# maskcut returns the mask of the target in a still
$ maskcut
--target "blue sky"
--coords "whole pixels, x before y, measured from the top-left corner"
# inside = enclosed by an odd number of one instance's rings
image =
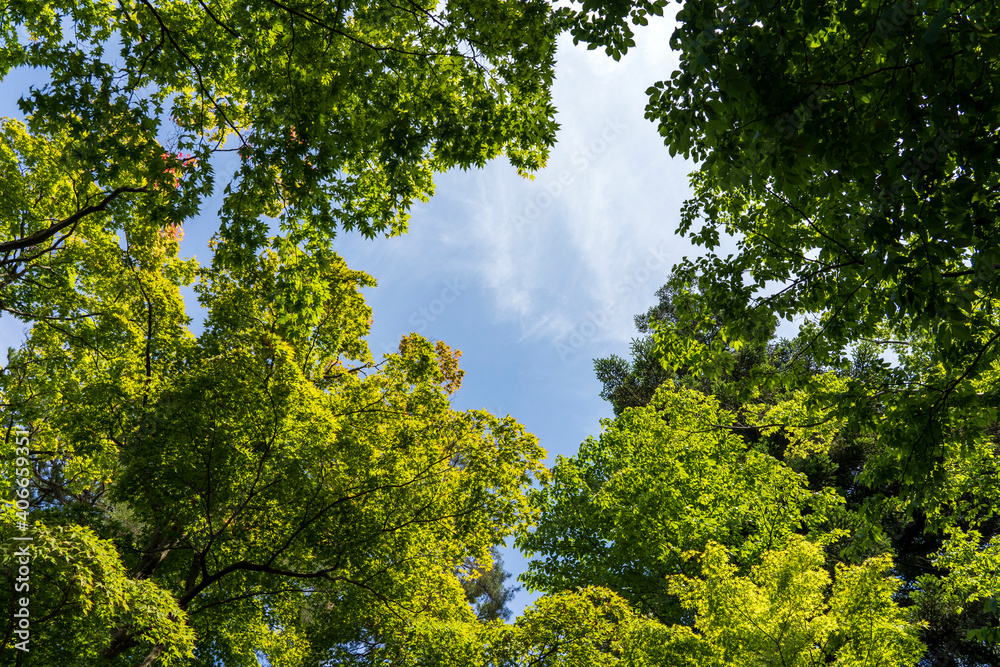
[[[644,119],[645,90],[656,81],[670,76],[677,61],[667,45],[674,21],[664,18],[637,32],[637,47],[617,63],[601,51],[588,51],[565,37],[560,43],[554,96],[561,130],[547,166],[530,181],[519,177],[510,165],[498,160],[479,172],[456,170],[438,177],[436,196],[415,210],[406,236],[371,241],[356,235],[343,235],[338,249],[351,266],[373,275],[379,284],[365,295],[375,314],[370,342],[373,354],[392,351],[401,336],[413,331],[461,349],[465,379],[454,400],[455,408],[484,408],[497,415],[511,415],[535,434],[553,462],[557,455],[572,456],[586,436],[600,433],[600,419],[612,416],[611,406],[599,397],[600,386],[593,373],[593,359],[615,353],[625,356],[635,331],[632,317],[655,303],[654,294],[675,262],[695,251],[676,233],[681,205],[690,192],[686,175],[695,168],[690,162],[670,157],[653,123]],[[504,552],[506,568],[516,574],[524,570],[526,561],[514,550]],[[516,615],[537,596],[522,591],[511,606]]]
[[[547,167],[526,181],[501,159],[478,171],[454,171],[438,176],[436,196],[414,210],[408,234],[397,238],[370,240],[349,233],[340,236],[337,248],[351,267],[374,275],[379,285],[365,294],[375,314],[369,342],[375,356],[394,350],[401,336],[413,331],[461,349],[465,379],[453,402],[457,409],[482,409],[516,418],[537,436],[553,462],[557,455],[572,456],[586,436],[599,434],[601,419],[612,415],[593,372],[593,359],[615,353],[626,357],[634,331],[633,316],[651,305],[672,264],[694,250],[675,234],[682,202],[688,195],[687,175],[695,166],[668,154],[654,124],[644,119],[645,91],[655,81],[669,77],[677,62],[668,45],[674,21],[664,17],[637,31],[637,46],[618,63],[599,51],[574,46],[567,36],[560,41],[554,96],[561,128]],[[218,224],[211,215],[187,224],[182,253],[208,260],[207,240]],[[35,81],[31,72],[20,71],[5,79],[0,116],[19,116],[13,99]],[[18,345],[24,326],[5,317],[0,322],[0,344]],[[506,567],[516,574],[524,570],[525,560],[510,548],[504,552]],[[516,616],[536,596],[522,591],[511,606]],[[203,210],[213,213],[218,207],[209,202]]]

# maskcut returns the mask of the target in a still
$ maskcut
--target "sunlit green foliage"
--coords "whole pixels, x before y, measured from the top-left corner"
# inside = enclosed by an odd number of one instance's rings
[[[224,266],[251,262],[276,225],[287,242],[313,250],[327,249],[337,229],[356,229],[369,236],[404,232],[410,205],[433,194],[433,173],[453,167],[481,166],[502,153],[524,174],[543,165],[556,128],[550,99],[557,20],[545,0],[317,3],[306,0],[235,2],[55,0],[7,3],[0,13],[0,78],[19,68],[33,68],[35,85],[23,90],[4,89],[28,116],[29,138],[12,137],[8,128],[0,152],[6,185],[0,199],[0,264],[6,284],[38,270],[69,236],[85,232],[86,224],[112,229],[128,229],[128,209],[139,207],[154,213],[140,219],[151,226],[180,225],[196,214],[214,188],[225,189],[219,234],[228,240],[215,259]],[[12,306],[4,293],[0,305]]]
[[[177,242],[155,232],[88,262],[88,246],[78,236],[68,240],[66,254],[81,251],[76,285],[50,306],[55,317],[37,322],[20,350],[12,351],[2,382],[6,425],[30,431],[35,535],[68,534],[95,544],[75,575],[64,567],[34,569],[32,583],[52,593],[33,598],[32,641],[67,653],[86,636],[89,653],[122,665],[193,652],[197,664],[256,666],[258,652],[276,664],[319,664],[338,655],[362,657],[422,618],[475,622],[460,582],[460,565],[470,559],[490,565],[491,547],[533,516],[522,489],[543,471],[538,444],[515,421],[478,411],[452,412],[448,397],[462,381],[455,351],[413,335],[401,341],[400,352],[375,363],[364,344],[370,313],[357,289],[373,281],[333,255],[297,255],[297,262],[278,263],[275,253],[262,253],[252,273],[200,270],[198,292],[209,313],[201,336],[189,334],[177,286],[192,277],[193,263],[176,260]],[[98,606],[89,623],[83,582],[104,579],[124,592]],[[173,630],[143,620],[148,599],[172,615]],[[13,479],[12,457],[5,459],[4,478]],[[60,602],[55,591],[81,591]]]
[[[185,655],[205,665],[317,664],[333,659],[363,659],[421,618],[475,622],[461,584],[469,562],[490,570],[492,548],[532,515],[522,489],[544,471],[535,439],[510,418],[450,410],[449,397],[462,382],[458,352],[411,335],[396,354],[375,361],[363,341],[372,317],[358,289],[375,285],[370,276],[348,269],[331,248],[336,230],[355,229],[368,236],[404,232],[410,205],[432,194],[434,172],[481,165],[503,153],[522,174],[542,166],[556,129],[549,97],[558,20],[542,0],[430,3],[198,2],[57,2],[12,2],[0,10],[0,73],[26,120],[3,119],[0,146],[0,307],[29,326],[26,343],[11,352],[0,379],[6,428],[30,431],[33,522],[38,535],[72,534],[92,548],[79,564],[80,581],[105,581],[120,592],[105,600],[61,568],[37,567],[35,583],[53,592],[33,599],[32,641],[55,652],[22,656],[41,666],[70,656],[128,664],[165,663]],[[214,191],[224,195],[209,264],[177,259],[182,232]],[[179,288],[193,284],[208,315],[199,336],[192,335]],[[31,89],[12,90],[8,73],[34,71]],[[14,480],[8,457],[2,477]]]
[[[941,557],[942,570],[927,567],[938,548],[966,553],[962,535],[975,526],[995,535],[995,462],[1000,322],[996,316],[1000,242],[997,232],[997,85],[1000,80],[996,5],[977,2],[776,2],[697,0],[683,3],[670,45],[679,52],[679,70],[648,88],[647,118],[656,123],[670,151],[700,162],[679,231],[709,252],[680,263],[670,284],[673,310],[658,326],[655,348],[670,372],[700,376],[713,387],[735,376],[737,356],[767,345],[780,319],[803,321],[798,354],[815,364],[781,369],[762,367],[745,382],[727,384],[738,391],[739,404],[755,401],[755,395],[799,389],[842,434],[860,446],[855,458],[864,468],[850,483],[864,498],[866,522],[858,536],[866,551],[879,550],[891,542],[902,550],[899,563],[922,613],[935,618],[937,658],[954,655],[966,632],[959,618],[995,618],[995,605],[973,610],[964,602],[976,585],[959,592]],[[632,45],[631,30],[666,5],[662,2],[601,3],[575,2],[574,36],[619,58]],[[816,386],[816,366],[841,374],[843,387]],[[853,373],[851,356],[870,349],[865,373]],[[989,664],[989,652],[962,655],[971,664]],[[787,414],[784,433],[796,425],[795,415]]]
[[[15,597],[31,600],[27,608],[34,614],[43,610],[55,612],[47,624],[47,641],[27,640],[31,664],[76,664],[99,661],[102,645],[94,641],[94,637],[110,637],[119,627],[130,626],[137,639],[147,644],[162,646],[161,665],[183,664],[191,656],[194,634],[176,600],[149,580],[133,578],[124,568],[117,550],[110,540],[100,538],[88,528],[76,525],[51,528],[41,523],[34,523],[31,542],[11,541],[12,536],[22,534],[16,528],[16,517],[10,505],[3,506],[3,536],[4,561],[28,562],[30,573],[26,578],[27,587],[15,592]],[[26,558],[14,558],[17,551],[25,546],[30,556]],[[8,645],[3,647],[6,665],[14,650]],[[30,617],[32,632],[41,615]]]
[[[726,367],[728,348],[765,343],[778,320],[804,316],[816,319],[807,340],[811,357],[821,364],[844,365],[855,345],[874,340],[898,341],[897,352],[920,345],[923,359],[919,366],[889,368],[878,385],[855,381],[835,404],[857,427],[877,434],[895,453],[878,472],[882,479],[903,484],[919,500],[938,481],[936,461],[955,458],[982,438],[983,426],[996,418],[996,386],[979,382],[997,366],[1000,332],[996,313],[1000,242],[997,232],[997,92],[999,41],[996,6],[975,2],[791,2],[685,2],[670,44],[680,52],[680,70],[648,89],[647,117],[656,122],[670,150],[701,162],[693,180],[696,195],[683,207],[681,230],[710,253],[679,265],[677,277],[700,288],[675,301],[679,324],[662,328],[658,344],[668,363],[711,373]],[[624,30],[624,19],[603,30],[586,30],[590,13],[578,16],[578,36],[616,52],[627,50],[615,30]],[[615,16],[651,13],[653,3],[617,3]],[[726,234],[736,236],[737,252],[730,257],[721,245]],[[718,330],[710,341],[691,334]],[[883,409],[868,409],[877,398]]]
[[[711,253],[682,264],[645,318],[631,364],[615,356],[597,364],[617,417],[547,474],[535,439],[510,417],[451,410],[450,398],[462,381],[458,350],[410,334],[395,353],[374,360],[364,341],[372,316],[359,290],[375,283],[332,251],[338,229],[372,235],[404,232],[411,205],[430,196],[436,171],[480,166],[503,153],[523,175],[543,164],[556,129],[549,97],[558,30],[618,58],[635,44],[632,28],[663,12],[666,1],[578,2],[557,10],[544,0],[366,3],[55,0],[8,3],[0,12],[0,76],[33,67],[38,84],[18,93],[25,121],[0,120],[0,308],[29,327],[0,374],[5,432],[0,480],[14,484],[16,432],[29,431],[31,492],[32,652],[17,655],[23,665],[360,665],[523,667],[906,665],[960,653],[963,664],[987,664],[995,656],[998,577],[997,324],[997,10],[982,2],[685,2],[671,45],[680,51],[680,71],[650,88],[648,112],[671,150],[701,162],[680,228]],[[546,594],[510,625],[497,620],[507,599],[495,548],[511,535],[534,560],[523,582]],[[178,258],[183,230],[217,189],[223,196],[209,264]],[[1,577],[14,582],[16,514],[3,506]],[[192,285],[208,317],[194,336],[180,290]],[[807,321],[795,342],[772,342],[775,322],[806,315]],[[735,256],[717,256],[725,234],[738,236]],[[14,639],[10,622],[2,629],[6,661]]]

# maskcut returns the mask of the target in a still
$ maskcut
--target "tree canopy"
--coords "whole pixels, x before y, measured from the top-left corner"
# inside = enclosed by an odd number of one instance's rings
[[[995,6],[976,2],[909,2],[775,3],[764,0],[685,2],[670,44],[680,53],[680,69],[648,89],[647,117],[657,123],[669,149],[701,163],[692,179],[696,195],[684,206],[680,230],[709,252],[677,266],[679,279],[699,287],[678,304],[682,325],[664,327],[657,340],[669,364],[717,369],[727,346],[759,345],[769,338],[778,320],[805,317],[812,326],[808,352],[821,363],[843,364],[854,347],[866,341],[894,341],[895,354],[921,363],[894,365],[879,386],[851,385],[839,405],[860,407],[879,395],[884,411],[843,408],[892,443],[894,460],[886,469],[919,499],[931,495],[938,463],[976,445],[984,424],[995,418],[999,327],[995,313],[1000,257],[996,227],[998,37]],[[666,2],[582,3],[573,35],[620,56],[633,44],[630,25],[660,11]],[[727,313],[710,343],[689,334],[717,327],[709,313]],[[724,256],[719,250],[727,235],[735,238],[736,253]]]
[[[522,487],[544,472],[538,443],[510,418],[450,410],[448,396],[462,382],[456,353],[415,336],[402,339],[399,353],[374,362],[363,341],[369,313],[357,289],[371,280],[334,257],[321,267],[304,254],[296,276],[312,275],[315,313],[296,304],[299,286],[281,281],[274,254],[261,255],[251,281],[235,280],[225,272],[202,270],[198,291],[210,314],[199,337],[189,333],[177,286],[187,263],[176,259],[177,243],[154,233],[145,244],[78,264],[80,289],[62,307],[64,316],[38,321],[22,348],[11,355],[2,383],[7,425],[29,430],[35,511],[32,530],[46,538],[46,565],[33,570],[32,664],[71,664],[75,658],[107,658],[118,664],[171,664],[191,657],[200,664],[256,665],[258,654],[277,664],[322,664],[341,654],[358,657],[422,615],[473,619],[456,569],[469,558],[490,564],[490,548],[531,515]],[[5,543],[15,531],[11,509],[5,516]],[[86,244],[69,238],[67,252]],[[71,318],[77,307],[91,314]]]
[[[815,384],[842,391],[852,380],[876,381],[885,370],[875,362],[881,350],[864,345],[855,350],[849,368],[831,369],[812,362],[802,340],[772,340],[762,347],[728,351],[734,358],[731,369],[720,372],[712,379],[684,372],[663,371],[654,385],[659,360],[650,352],[652,333],[634,341],[632,359],[596,359],[595,370],[606,385],[602,395],[613,404],[619,416],[605,434],[616,433],[634,411],[664,413],[662,393],[682,391],[710,396],[729,417],[688,430],[691,438],[730,437],[733,450],[800,474],[803,487],[813,493],[832,493],[843,502],[827,508],[828,522],[814,536],[831,541],[826,548],[827,569],[876,556],[891,558],[893,575],[902,583],[893,597],[901,603],[927,649],[922,664],[931,665],[948,660],[971,665],[993,665],[998,656],[995,647],[983,642],[998,622],[992,601],[993,562],[989,547],[1000,529],[991,505],[992,492],[982,482],[996,470],[994,461],[1000,444],[995,423],[986,432],[988,444],[944,469],[940,483],[944,500],[932,508],[912,509],[903,486],[860,473],[878,463],[881,448],[871,434],[854,429],[847,419],[823,419],[826,409],[808,389],[775,387],[746,396],[742,387],[755,377],[813,373]],[[621,522],[593,522],[592,513],[606,511],[608,501],[599,501],[585,488],[571,492],[556,489],[546,493],[540,525],[546,537],[566,532],[577,534]],[[562,468],[587,470],[581,476],[593,490],[592,481],[609,473],[595,474],[593,468],[632,471],[635,455],[611,446],[598,463],[593,460],[593,447],[585,444],[574,462],[561,461],[553,471],[555,481],[565,477]],[[549,563],[558,563],[563,571],[575,571],[570,549],[558,540],[538,542],[539,553],[548,554],[530,577],[543,590],[550,580]],[[640,332],[649,332],[658,319],[671,321],[675,314],[673,289],[658,289],[659,303],[635,319]],[[602,571],[621,572],[621,563],[609,561],[608,554],[621,550],[627,562],[643,551],[645,543],[633,536],[615,535],[615,548],[605,548]],[[663,478],[672,489],[684,488],[655,465],[638,465],[650,485]],[[647,497],[644,492],[616,494],[623,507],[636,502],[642,518],[652,515],[638,499]],[[730,540],[714,538],[732,550],[746,541],[745,532]],[[635,570],[624,578],[630,583],[608,582],[608,586],[621,591],[640,575]],[[632,439],[650,437],[654,429],[629,429]],[[677,426],[673,416],[662,433]],[[667,462],[679,458],[667,448]],[[607,375],[609,365],[621,372]],[[666,516],[679,516],[675,507]],[[730,480],[723,488],[738,486]],[[658,581],[654,575],[645,584]]]
[[[897,603],[900,581],[891,575],[895,567],[890,553],[863,555],[856,564],[837,555],[861,524],[836,487],[810,488],[808,476],[793,469],[791,460],[826,454],[835,444],[830,430],[822,427],[799,435],[789,448],[788,463],[751,446],[739,434],[737,416],[720,409],[716,398],[666,382],[646,407],[626,409],[620,417],[606,421],[600,437],[585,441],[576,457],[557,459],[550,480],[531,496],[541,512],[536,529],[519,534],[519,546],[536,557],[523,579],[530,587],[547,592],[578,589],[593,582],[616,592],[629,602],[637,615],[657,620],[650,631],[674,638],[688,637],[681,645],[646,638],[641,649],[658,655],[659,664],[720,665],[902,664],[914,666],[926,650],[919,638],[920,623]],[[783,401],[761,415],[759,424],[774,421],[774,413],[795,408]]]
[[[523,174],[542,165],[556,128],[550,100],[556,19],[547,3],[535,0],[462,3],[142,2],[9,3],[0,14],[0,76],[29,67],[37,75],[18,100],[25,120],[2,120],[0,214],[0,307],[30,326],[26,341],[10,355],[0,380],[6,429],[4,479],[29,476],[36,553],[32,582],[32,653],[15,653],[14,620],[3,625],[5,656],[26,664],[259,664],[308,664],[367,660],[422,617],[475,623],[462,583],[482,570],[493,572],[493,548],[532,514],[523,489],[544,471],[535,439],[511,418],[451,410],[448,396],[462,383],[457,351],[414,335],[402,339],[398,354],[373,360],[363,339],[372,319],[359,290],[375,281],[347,267],[331,246],[337,230],[356,229],[369,236],[404,232],[409,206],[432,193],[434,172],[480,165],[503,153]],[[216,190],[223,194],[210,265],[177,257],[183,230]],[[23,522],[4,505],[5,591],[13,611],[15,561],[8,548]],[[207,317],[201,334],[193,336],[179,288],[193,283]],[[27,432],[29,456],[17,457],[18,429]]]
[[[552,4],[545,0],[318,2],[314,0],[10,1],[0,12],[0,78],[28,69],[37,76],[16,96],[24,118],[0,121],[0,309],[27,326],[0,373],[0,479],[15,492],[0,508],[3,665],[66,665],[618,667],[910,666],[950,658],[964,665],[993,664],[998,644],[998,358],[997,109],[998,9],[984,2],[688,0],[670,44],[680,52],[680,70],[650,88],[647,110],[670,150],[700,163],[679,229],[709,251],[678,266],[639,325],[630,360],[613,356],[594,363],[616,417],[548,470],[538,440],[514,419],[451,405],[464,377],[458,350],[415,334],[403,335],[396,352],[374,359],[365,340],[373,319],[361,291],[376,282],[335,252],[336,233],[403,234],[411,205],[432,195],[436,172],[481,166],[502,155],[524,176],[543,165],[557,129],[551,97],[556,39],[563,30],[618,59],[635,45],[633,27],[663,12],[667,0]],[[544,596],[507,624],[511,588],[497,548],[510,538],[533,560],[520,580]],[[211,261],[182,258],[184,226],[211,219]],[[194,328],[181,288],[191,287],[207,316]],[[794,340],[775,340],[776,323],[805,319]],[[222,198],[217,216],[202,210],[215,193]],[[16,646],[30,625],[31,651]]]
[[[832,429],[834,448],[788,462],[809,476],[811,486],[824,481],[847,499],[847,509],[861,513],[855,526],[859,550],[896,552],[895,570],[907,583],[901,596],[924,621],[930,661],[955,659],[970,664],[992,664],[995,629],[973,629],[978,621],[995,626],[995,588],[991,588],[995,526],[991,479],[995,474],[998,358],[997,135],[998,38],[994,5],[972,2],[719,2],[685,1],[670,45],[679,53],[679,70],[648,88],[647,118],[656,123],[670,151],[699,162],[678,231],[706,249],[706,255],[682,261],[661,293],[658,322],[636,321],[653,334],[633,342],[633,359],[598,359],[597,372],[620,420],[652,407],[655,387],[675,383],[720,397],[732,411],[749,446],[787,459],[785,448],[821,423]],[[620,59],[634,44],[633,26],[646,24],[667,2],[583,2],[574,4],[573,37]],[[782,318],[802,324],[794,343],[775,343],[773,331]],[[559,563],[563,551],[544,545]]]
[[[90,228],[131,231],[137,223],[159,228],[183,225],[216,188],[225,188],[214,261],[225,267],[248,263],[277,230],[279,254],[296,246],[321,251],[339,229],[356,229],[369,236],[404,232],[410,206],[433,193],[433,173],[452,167],[480,166],[502,153],[524,174],[543,165],[556,128],[549,90],[553,77],[556,18],[544,0],[423,2],[318,3],[309,1],[203,2],[93,0],[85,2],[8,2],[0,16],[0,76],[29,67],[38,79],[27,91],[8,91],[27,116],[27,126],[5,119],[0,152],[5,183],[0,210],[5,232],[0,251],[5,284],[35,280],[70,235],[87,233]],[[31,312],[23,294],[4,291],[0,303],[11,312]]]

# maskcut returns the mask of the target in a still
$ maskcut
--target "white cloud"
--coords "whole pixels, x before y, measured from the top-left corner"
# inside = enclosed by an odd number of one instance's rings
[[[455,170],[439,177],[436,196],[415,211],[408,235],[355,247],[365,258],[354,263],[382,278],[405,273],[404,286],[419,282],[431,284],[441,276],[459,275],[479,287],[497,323],[510,323],[520,328],[520,340],[553,345],[589,326],[596,314],[604,322],[586,337],[586,343],[625,342],[634,335],[632,317],[653,303],[655,290],[664,280],[672,264],[693,250],[675,232],[692,164],[670,157],[654,124],[644,118],[647,87],[673,73],[677,60],[667,46],[674,22],[664,17],[637,31],[637,46],[618,63],[599,50],[589,51],[565,36],[561,39],[554,95],[561,127],[547,167],[530,180],[523,179],[502,159],[477,172]],[[654,248],[670,257],[653,273],[644,268]],[[636,281],[637,271],[646,271],[642,281]]]
[[[494,299],[497,319],[520,322],[524,339],[565,337],[588,313],[614,299],[618,312],[593,338],[624,340],[632,335],[631,315],[648,307],[669,266],[639,289],[623,292],[619,285],[645,261],[644,253],[653,247],[674,246],[671,263],[685,253],[688,244],[674,235],[691,165],[669,157],[654,125],[643,117],[648,85],[671,74],[677,62],[667,44],[674,22],[664,18],[637,32],[637,46],[618,63],[600,51],[574,47],[567,36],[561,41],[554,93],[561,129],[548,165],[531,182],[520,178],[500,161],[475,175],[477,195],[462,202],[469,216],[480,278]]]

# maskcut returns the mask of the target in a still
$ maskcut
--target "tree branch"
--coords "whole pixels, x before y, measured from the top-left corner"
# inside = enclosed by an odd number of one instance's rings
[[[53,236],[61,230],[74,224],[84,217],[93,213],[106,210],[107,206],[115,199],[124,193],[147,192],[147,188],[120,187],[110,193],[96,205],[88,206],[80,210],[63,220],[46,228],[21,239],[0,243],[0,253],[6,253],[31,247],[45,241]]]

